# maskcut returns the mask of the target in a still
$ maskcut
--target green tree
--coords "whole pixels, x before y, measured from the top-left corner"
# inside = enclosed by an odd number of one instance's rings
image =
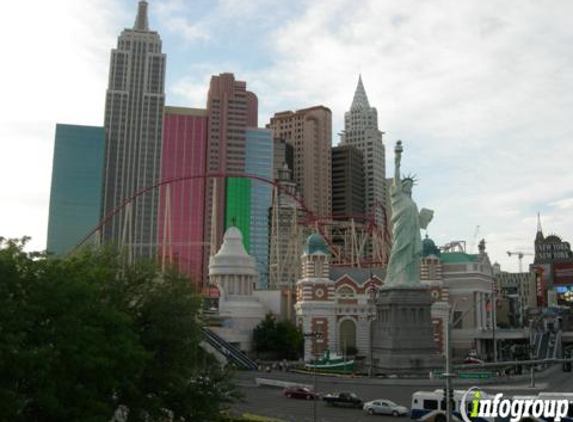
[[[49,258],[43,254],[23,252],[26,239],[12,240],[0,239],[0,375],[0,412],[7,421],[109,421],[118,410],[123,410],[125,421],[194,421],[215,420],[220,414],[222,401],[235,393],[230,381],[230,374],[220,368],[199,346],[202,336],[199,310],[202,303],[188,280],[172,269],[162,274],[149,262],[125,267],[120,256],[108,251],[86,251],[68,259]]]
[[[271,354],[273,358],[282,359],[298,359],[301,355],[304,342],[302,332],[295,325],[288,321],[281,321],[277,322],[274,316],[269,313],[265,318],[253,331],[253,340],[255,352]]]

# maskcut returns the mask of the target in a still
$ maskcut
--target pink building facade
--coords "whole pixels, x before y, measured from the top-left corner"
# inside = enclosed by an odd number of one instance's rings
[[[208,250],[204,245],[205,209],[205,178],[179,181],[162,186],[160,190],[160,200],[158,216],[158,238],[160,257],[163,263],[173,262],[181,272],[190,277],[198,289],[202,288],[204,257]],[[163,140],[161,166],[161,181],[190,176],[206,174],[207,132],[207,110],[177,107],[165,107],[163,127]]]

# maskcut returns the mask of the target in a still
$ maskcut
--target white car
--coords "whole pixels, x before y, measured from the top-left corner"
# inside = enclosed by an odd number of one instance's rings
[[[408,415],[408,408],[399,405],[389,400],[381,399],[370,401],[364,404],[363,408],[365,412],[371,415],[378,414],[382,414],[396,416],[394,417]]]

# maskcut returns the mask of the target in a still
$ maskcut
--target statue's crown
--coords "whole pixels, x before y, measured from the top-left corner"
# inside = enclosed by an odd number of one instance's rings
[[[417,175],[413,174],[409,174],[407,175],[403,175],[402,180],[402,182],[409,181],[411,181],[413,185],[416,185],[418,180],[417,177]]]

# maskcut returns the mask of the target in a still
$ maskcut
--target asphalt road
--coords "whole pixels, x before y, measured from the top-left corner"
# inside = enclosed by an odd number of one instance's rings
[[[314,380],[312,375],[299,374],[239,372],[236,376],[236,381],[244,397],[243,401],[234,405],[233,409],[238,413],[253,413],[276,418],[291,422],[371,422],[375,421],[410,422],[409,417],[373,416],[366,415],[363,410],[334,407],[328,407],[325,402],[321,401],[316,402],[296,399],[287,399],[282,394],[282,389],[271,387],[257,387],[254,382],[254,378],[259,377],[275,379],[280,379],[312,385]],[[374,399],[385,398],[410,408],[412,394],[416,391],[443,388],[443,384],[439,383],[434,384],[412,381],[410,385],[400,385],[401,381],[396,381],[396,384],[382,384],[363,378],[350,379],[317,376],[317,391],[322,394],[340,391],[350,391],[355,393],[366,402]],[[504,384],[484,386],[485,391],[497,393],[502,391],[505,395],[514,394],[534,394],[539,391],[573,392],[573,373],[564,373],[560,371],[552,371],[550,376],[537,377],[536,388],[530,389],[528,380],[521,380],[513,384]],[[315,404],[316,406],[316,419],[313,418]],[[455,386],[462,390],[468,387]]]

